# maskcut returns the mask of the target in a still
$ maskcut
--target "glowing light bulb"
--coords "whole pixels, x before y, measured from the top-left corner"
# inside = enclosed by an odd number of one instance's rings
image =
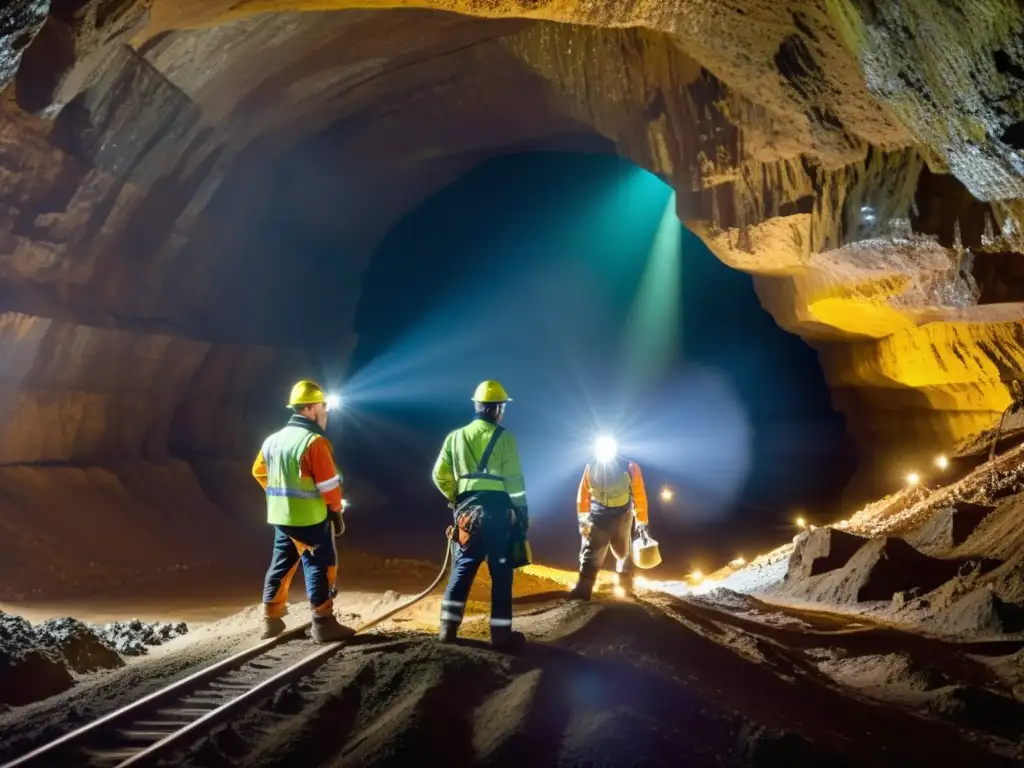
[[[663,502],[670,502],[674,497],[674,493],[672,489],[667,486],[665,486],[661,489],[660,496]]]
[[[807,524],[805,518],[801,516],[796,518],[795,523],[799,528],[806,528]]]
[[[944,455],[940,455],[935,458],[934,463],[940,470],[944,470],[948,468],[949,464],[948,458]]]
[[[341,407],[342,400],[339,394],[327,394],[325,398],[325,405],[327,412]]]
[[[916,472],[911,472],[907,474],[906,479],[907,484],[911,487],[917,486],[921,480],[920,475]]]
[[[610,462],[618,455],[618,448],[617,441],[612,437],[608,435],[601,435],[596,440],[594,446],[594,455],[598,461],[604,463]]]
[[[700,582],[703,581],[704,577],[703,573],[698,569],[694,569],[690,575],[690,579],[696,582]]]

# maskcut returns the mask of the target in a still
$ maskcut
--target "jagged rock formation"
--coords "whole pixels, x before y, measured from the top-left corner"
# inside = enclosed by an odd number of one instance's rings
[[[0,115],[0,333],[7,363],[0,387],[6,418],[0,453],[4,464],[248,457],[251,435],[310,350],[343,361],[354,343],[351,327],[362,272],[380,236],[409,208],[487,156],[533,147],[618,151],[672,182],[680,216],[728,264],[754,274],[761,299],[780,324],[817,346],[836,397],[857,436],[875,451],[928,450],[986,426],[1009,401],[1006,383],[1024,371],[1023,292],[1017,285],[1024,213],[1024,17],[1012,0],[776,2],[761,0],[566,3],[421,2],[423,9],[344,10],[346,3],[300,0],[35,0],[0,10],[0,86],[10,80]],[[281,293],[280,283],[310,270],[317,251],[341,242],[347,255],[303,291]],[[332,328],[303,310],[310,302],[331,305]]]

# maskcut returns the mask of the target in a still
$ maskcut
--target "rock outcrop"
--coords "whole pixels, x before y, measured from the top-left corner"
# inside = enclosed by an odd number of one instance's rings
[[[338,376],[354,343],[352,324],[361,274],[384,231],[425,197],[488,156],[532,147],[619,152],[672,182],[680,217],[729,265],[753,274],[762,302],[781,324],[819,349],[827,377],[856,437],[881,456],[935,448],[986,427],[1009,402],[1007,382],[1024,375],[1024,295],[1016,285],[1024,246],[1024,15],[1012,0],[773,2],[767,0],[521,3],[421,0],[421,9],[351,10],[345,1],[57,0],[13,3],[0,13],[0,86],[14,78],[0,105],[0,341],[10,362],[0,383],[6,421],[0,452],[5,464],[240,459],[287,378],[310,369],[309,350]],[[282,280],[316,273],[304,291],[280,292]],[[330,324],[307,309],[330,305]]]
[[[14,77],[20,64],[23,54],[46,21],[49,7],[49,0],[10,0],[0,11],[0,89],[6,87]]]

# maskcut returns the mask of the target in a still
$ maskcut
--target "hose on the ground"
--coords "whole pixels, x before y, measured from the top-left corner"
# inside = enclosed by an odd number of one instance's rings
[[[420,593],[380,615],[373,618],[356,628],[353,634],[361,633],[407,609],[424,599],[434,590],[443,578],[449,567],[451,560],[451,545],[454,532],[454,527],[450,525],[446,532],[446,551],[442,568],[432,583]],[[258,645],[242,653],[248,653],[269,648],[291,638],[305,633],[313,625],[310,620],[289,629],[274,637],[264,641]],[[337,553],[336,545],[331,541]]]
[[[360,625],[355,630],[355,634],[361,633],[377,625],[399,613],[406,610],[427,597],[437,586],[443,578],[448,570],[451,559],[452,547],[453,527],[449,526],[446,532],[446,551],[444,561],[441,569],[434,581],[425,589],[417,595]]]

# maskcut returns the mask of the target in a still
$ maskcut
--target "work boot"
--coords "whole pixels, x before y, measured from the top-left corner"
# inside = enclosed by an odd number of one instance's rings
[[[581,575],[576,584],[569,593],[570,599],[590,600],[594,586],[593,580]]]
[[[525,645],[526,641],[525,635],[520,632],[506,628],[491,628],[491,644],[494,649],[505,651],[512,651],[520,649]]]
[[[570,599],[587,600],[591,599],[591,590],[588,586],[578,583],[570,590],[569,595]]]
[[[341,641],[346,639],[354,634],[354,630],[349,627],[340,624],[332,614],[324,617],[314,617],[311,627],[311,636],[314,642],[320,644]]]
[[[263,621],[263,630],[261,635],[261,639],[269,639],[280,635],[286,628],[285,621],[281,618],[273,618],[265,617]]]
[[[440,624],[438,636],[439,641],[443,643],[451,643],[456,640],[459,627],[458,623],[452,621],[442,620]]]

